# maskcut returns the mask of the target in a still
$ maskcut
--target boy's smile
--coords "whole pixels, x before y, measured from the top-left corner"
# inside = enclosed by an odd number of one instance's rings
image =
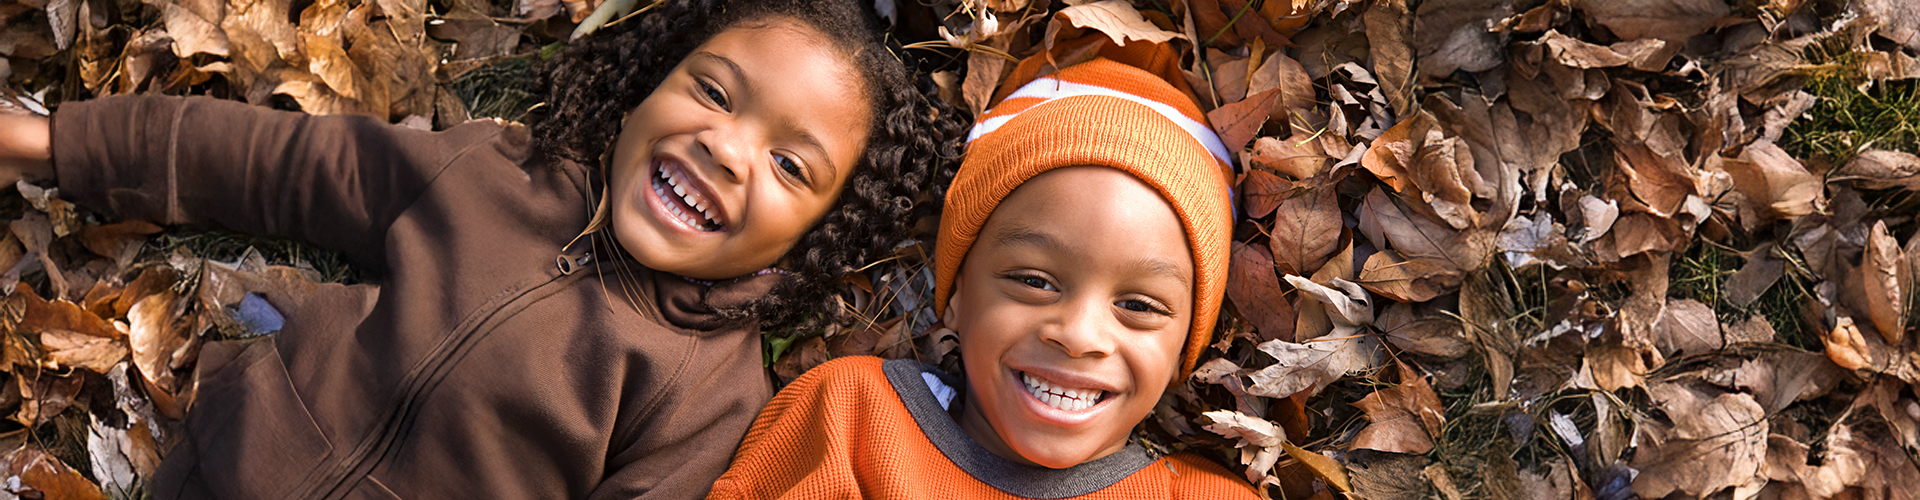
[[[823,35],[793,19],[776,17],[732,27],[719,33],[688,55],[645,100],[629,113],[615,145],[608,173],[613,234],[627,252],[649,268],[696,278],[717,279],[744,275],[776,263],[833,205],[864,150],[870,116],[867,95],[848,59]]]
[[[961,426],[976,442],[1011,460],[1054,468],[1068,468],[1122,449],[1132,428],[1147,416],[1176,372],[1191,320],[1194,273],[1188,242],[1172,207],[1152,188],[1122,170],[1104,167],[1072,167],[1049,171],[1033,178],[1007,196],[987,219],[959,271],[944,320],[958,335],[968,383],[965,403],[958,409]]]

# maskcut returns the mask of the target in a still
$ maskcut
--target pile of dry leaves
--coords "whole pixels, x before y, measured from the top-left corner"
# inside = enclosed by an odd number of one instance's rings
[[[1821,102],[1806,84],[1838,73],[1862,93],[1920,74],[1920,5],[1903,0],[1075,0],[879,0],[904,41],[939,54],[931,68],[955,105],[979,114],[1013,61],[1081,33],[1103,33],[1117,42],[1173,43],[1187,53],[1186,74],[1221,138],[1241,150],[1236,192],[1243,194],[1223,335],[1190,383],[1173,388],[1139,434],[1154,449],[1200,451],[1232,465],[1271,498],[1366,498],[1891,497],[1920,481],[1920,340],[1915,273],[1920,273],[1919,157],[1866,143],[1819,155],[1794,145],[1790,127]],[[318,113],[361,113],[424,128],[455,123],[486,107],[462,78],[527,61],[591,17],[598,0],[298,0],[28,0],[0,6],[0,72],[10,101],[34,107],[90,95],[146,92],[207,94]],[[207,339],[262,334],[278,327],[219,284],[236,280],[306,281],[314,273],[248,258],[225,262],[141,248],[156,228],[136,223],[100,225],[40,188],[21,185],[0,250],[6,295],[0,393],[7,494],[79,499],[132,490],[168,447],[172,422],[192,403],[196,348]],[[867,320],[820,335],[768,335],[768,360],[782,380],[837,355],[874,354],[955,367],[954,338],[926,336],[930,283],[924,243],[847,280],[847,306]]]

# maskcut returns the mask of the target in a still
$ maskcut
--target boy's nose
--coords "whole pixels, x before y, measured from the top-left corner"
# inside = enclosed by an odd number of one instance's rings
[[[1105,356],[1113,352],[1115,345],[1115,321],[1107,304],[1097,301],[1073,301],[1064,313],[1065,317],[1053,328],[1045,329],[1042,334],[1044,340],[1073,357]]]

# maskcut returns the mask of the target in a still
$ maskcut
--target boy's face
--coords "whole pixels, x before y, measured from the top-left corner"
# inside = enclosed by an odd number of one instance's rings
[[[1170,206],[1153,189],[1131,175],[1113,168],[1084,166],[1053,170],[1035,177],[1011,193],[988,218],[955,279],[953,295],[943,319],[958,335],[969,386],[960,418],[963,429],[979,443],[1006,458],[1052,468],[1067,468],[1121,450],[1132,428],[1149,414],[1176,371],[1192,317],[1193,264],[1183,229]]]
[[[858,73],[824,35],[794,20],[778,17],[723,30],[687,56],[641,104],[628,113],[608,168],[613,233],[624,249],[649,268],[697,278],[715,279],[739,276],[773,265],[832,206],[864,149],[870,114]]]

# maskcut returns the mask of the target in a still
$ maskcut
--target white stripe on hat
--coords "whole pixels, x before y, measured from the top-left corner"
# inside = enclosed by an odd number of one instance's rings
[[[1044,101],[1025,108],[1030,109],[1058,99],[1077,96],[1106,96],[1124,99],[1141,104],[1161,115],[1180,127],[1192,136],[1222,163],[1231,163],[1228,151],[1224,144],[1214,132],[1204,125],[1165,103],[1109,88],[1093,85],[1063,81],[1050,77],[1034,80],[1007,97],[1002,101],[1020,98],[1040,98]],[[1015,113],[993,117],[976,124],[967,139],[969,143],[985,134],[993,132],[1019,114]]]

